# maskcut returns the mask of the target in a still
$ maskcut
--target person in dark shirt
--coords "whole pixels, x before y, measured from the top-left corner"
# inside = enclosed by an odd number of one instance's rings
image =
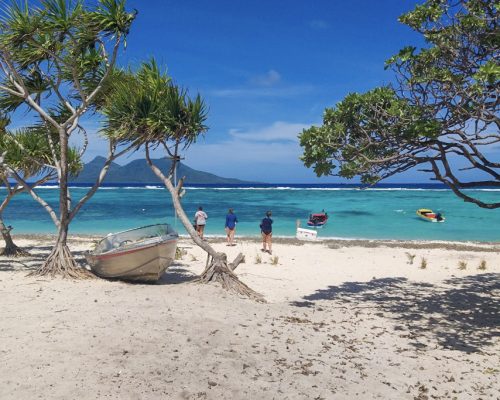
[[[262,220],[260,225],[262,237],[263,242],[261,251],[266,252],[266,251],[270,254],[272,254],[272,226],[273,220],[271,219],[272,213],[271,211],[267,211],[264,219]]]
[[[235,246],[234,239],[236,225],[238,221],[237,217],[234,213],[234,209],[230,208],[227,215],[226,216],[225,228],[227,236],[227,245],[230,246]]]

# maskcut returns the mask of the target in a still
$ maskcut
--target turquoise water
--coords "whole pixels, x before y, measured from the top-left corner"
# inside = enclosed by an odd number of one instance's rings
[[[398,188],[394,187],[388,188],[360,190],[351,188],[326,187],[316,188],[292,187],[228,188],[188,188],[182,202],[190,218],[201,204],[209,216],[206,233],[210,235],[224,235],[225,215],[229,207],[233,207],[239,219],[237,235],[259,235],[259,224],[266,210],[271,209],[273,213],[275,236],[294,236],[296,219],[301,219],[303,228],[310,212],[325,210],[329,213],[330,218],[326,226],[318,230],[320,237],[389,239],[417,239],[467,241],[500,241],[500,210],[487,210],[462,201],[447,189]],[[185,234],[182,224],[175,221],[168,191],[158,186],[141,187],[102,187],[82,210],[70,227],[71,233],[104,234],[149,224],[167,222],[176,225],[181,234]],[[14,233],[44,233],[55,232],[52,222],[43,208],[25,193],[14,198],[4,214],[5,222],[14,226]],[[445,215],[446,223],[430,223],[416,218],[415,211],[419,208],[430,208]],[[499,201],[499,190],[476,190],[471,192],[487,201]],[[57,204],[57,189],[46,187],[37,190],[52,204]],[[87,188],[72,188],[72,196],[76,200],[86,192]]]

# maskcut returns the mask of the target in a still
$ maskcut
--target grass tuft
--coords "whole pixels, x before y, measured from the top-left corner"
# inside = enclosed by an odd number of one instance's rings
[[[486,270],[487,268],[487,264],[486,260],[482,259],[478,267],[478,270]]]
[[[426,258],[423,257],[421,258],[420,269],[426,269],[428,264],[427,265],[427,261]]]
[[[260,254],[256,254],[255,259],[255,264],[261,264],[262,262],[262,258]]]
[[[467,267],[467,262],[463,260],[460,260],[458,264],[458,269],[461,270],[465,270]]]
[[[415,254],[412,254],[408,252],[405,253],[408,259],[408,263],[409,265],[413,265],[414,261],[414,260],[416,256]]]
[[[279,259],[279,257],[275,255],[275,256],[272,257],[271,262],[272,265],[278,265]]]
[[[187,253],[187,251],[178,247],[177,246],[175,256],[175,260],[182,260],[184,255],[188,254]]]

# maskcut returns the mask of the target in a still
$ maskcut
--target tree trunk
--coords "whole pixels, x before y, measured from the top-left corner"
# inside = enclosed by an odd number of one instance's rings
[[[191,222],[185,213],[180,202],[178,191],[171,183],[167,187],[172,197],[175,210],[182,223],[195,243],[207,252],[212,258],[211,263],[200,276],[197,281],[201,283],[218,282],[224,289],[253,299],[259,301],[263,301],[263,297],[238,279],[238,278],[233,272],[237,265],[245,259],[240,253],[235,262],[229,267],[227,260],[227,255],[224,253],[218,253],[206,242],[201,239],[198,234],[193,228]]]
[[[29,256],[30,254],[26,251],[20,248],[14,243],[12,238],[10,232],[12,228],[10,227],[6,227],[1,216],[0,217],[0,228],[3,238],[5,242],[5,246],[0,252],[0,256],[16,257]]]
[[[82,279],[89,278],[93,276],[89,271],[84,268],[78,266],[67,244],[68,225],[64,226],[61,224],[58,234],[57,240],[50,254],[41,267],[28,275],[33,276],[62,276],[63,278]]]
[[[58,171],[59,181],[59,223],[57,240],[50,254],[41,267],[29,275],[48,276],[54,276],[59,275],[65,278],[81,279],[93,276],[88,270],[78,266],[67,244],[68,231],[70,220],[70,198],[68,190],[68,134],[66,130],[61,128],[59,131],[60,147],[60,159]]]
[[[240,281],[233,271],[241,261],[245,258],[240,254],[233,263],[228,266],[227,255],[223,253],[218,253],[206,242],[201,239],[193,227],[191,222],[184,211],[180,199],[180,190],[182,186],[182,179],[177,187],[174,186],[169,178],[165,177],[161,171],[151,161],[147,147],[146,148],[146,157],[149,165],[153,171],[164,183],[171,195],[174,208],[179,218],[194,242],[211,256],[212,261],[200,276],[197,281],[202,283],[217,282],[221,284],[224,289],[253,299],[257,301],[264,301],[262,295],[256,292]]]

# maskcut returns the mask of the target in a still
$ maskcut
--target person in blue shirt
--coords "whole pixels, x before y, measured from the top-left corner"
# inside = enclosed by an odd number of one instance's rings
[[[232,246],[236,245],[234,242],[234,238],[236,225],[238,221],[237,217],[234,213],[234,209],[230,208],[227,215],[226,216],[225,228],[227,236],[227,244],[228,246]]]
[[[272,255],[272,226],[273,220],[271,219],[272,213],[271,211],[267,211],[264,219],[262,220],[260,225],[262,237],[263,242],[261,251],[267,252]]]

